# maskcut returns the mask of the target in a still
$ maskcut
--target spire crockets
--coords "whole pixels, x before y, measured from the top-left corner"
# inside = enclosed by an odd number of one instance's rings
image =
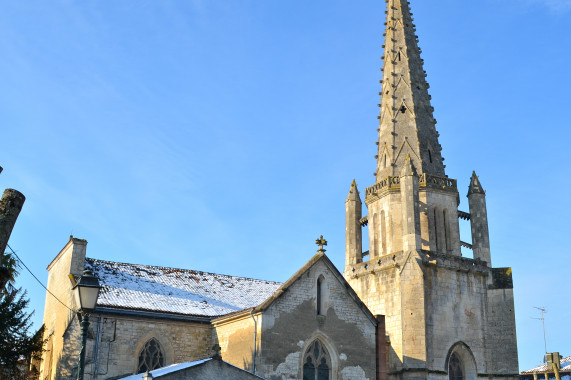
[[[377,182],[389,176],[399,176],[407,155],[411,156],[412,162],[419,173],[426,173],[445,177],[444,165],[434,119],[427,82],[413,23],[409,6],[407,0],[387,0],[387,16],[385,37],[383,74],[380,110],[380,120],[376,176]]]

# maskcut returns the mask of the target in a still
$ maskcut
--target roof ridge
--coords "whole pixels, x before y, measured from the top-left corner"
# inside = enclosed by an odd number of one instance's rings
[[[284,283],[275,281],[259,279],[256,278],[239,276],[216,273],[192,269],[179,268],[162,266],[143,264],[128,263],[113,261],[99,259],[91,258],[86,257],[86,261],[88,260],[108,263],[115,264],[137,266],[150,267],[155,268],[166,269],[179,270],[187,272],[192,272],[211,275],[228,277],[237,278],[256,281],[260,281],[269,283],[280,284]]]

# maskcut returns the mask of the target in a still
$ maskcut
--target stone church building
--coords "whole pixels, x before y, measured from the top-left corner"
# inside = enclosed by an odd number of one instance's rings
[[[41,380],[72,379],[76,375],[80,342],[79,322],[73,309],[72,282],[89,268],[103,285],[88,333],[85,379],[117,379],[151,370],[144,378],[170,378],[158,369],[178,363],[197,362],[214,356],[221,359],[227,372],[237,367],[265,379],[339,380],[344,379],[418,379],[461,380],[518,378],[518,366],[511,268],[492,268],[486,206],[486,194],[476,174],[472,174],[467,196],[468,211],[461,211],[457,181],[446,175],[418,42],[407,0],[387,0],[384,56],[375,183],[360,194],[353,180],[346,202],[346,263],[342,274],[321,250],[284,284],[189,270],[97,260],[86,256],[87,241],[73,237],[49,265],[48,288],[62,303],[47,293],[44,320],[46,344],[40,367]],[[460,241],[459,217],[471,222],[472,243]],[[363,251],[362,229],[368,227],[369,251]],[[462,257],[461,246],[473,250],[473,258]],[[363,200],[368,214],[363,216]]]

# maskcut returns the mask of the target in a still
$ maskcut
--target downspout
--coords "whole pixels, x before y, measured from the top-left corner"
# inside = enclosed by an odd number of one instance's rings
[[[253,314],[254,310],[254,308],[252,308],[250,314],[254,322],[254,338],[253,353],[253,357],[252,372],[255,376],[256,372],[256,353],[257,333],[257,323],[256,319]]]

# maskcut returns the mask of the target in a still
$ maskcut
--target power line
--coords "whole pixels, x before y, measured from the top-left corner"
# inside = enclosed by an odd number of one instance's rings
[[[12,253],[25,268],[34,278],[42,287],[60,303],[68,309],[73,312],[76,312],[70,308],[56,296],[38,279],[26,265],[23,261],[10,246],[8,243],[7,246],[11,251]]]

